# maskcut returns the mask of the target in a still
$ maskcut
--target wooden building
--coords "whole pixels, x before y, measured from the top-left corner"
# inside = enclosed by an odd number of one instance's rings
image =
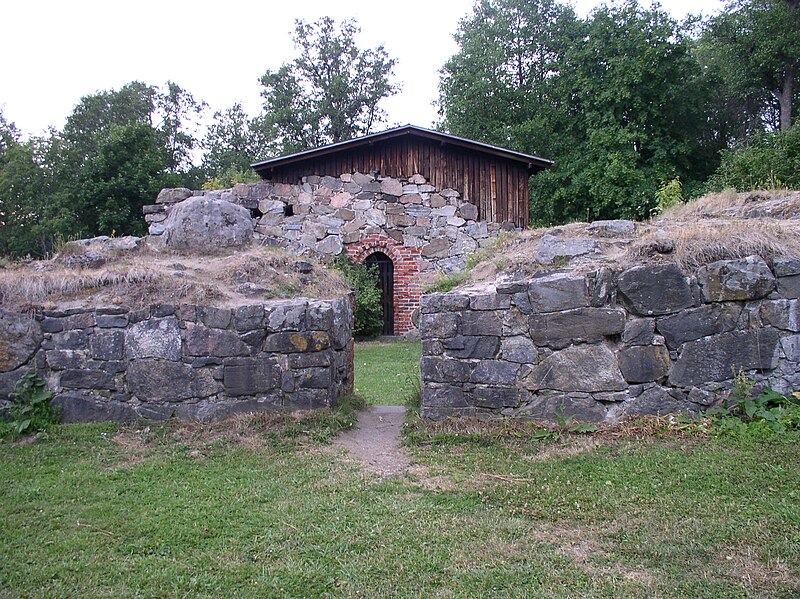
[[[410,125],[400,127],[335,144],[255,163],[252,168],[263,178],[278,183],[297,184],[304,176],[313,175],[338,177],[343,173],[376,173],[384,177],[407,179],[418,172],[439,189],[451,188],[459,191],[463,199],[477,206],[479,220],[498,223],[511,222],[517,227],[526,228],[529,223],[528,179],[533,174],[550,166],[552,162],[542,158]]]

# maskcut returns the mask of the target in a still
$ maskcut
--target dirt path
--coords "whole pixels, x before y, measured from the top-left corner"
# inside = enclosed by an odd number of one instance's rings
[[[369,471],[383,477],[407,474],[411,464],[410,457],[400,442],[400,435],[405,416],[405,408],[401,406],[369,406],[358,414],[358,422],[354,428],[342,434],[334,441],[334,445],[345,449]]]

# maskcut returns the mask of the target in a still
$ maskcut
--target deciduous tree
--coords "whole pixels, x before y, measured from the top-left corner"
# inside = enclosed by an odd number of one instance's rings
[[[283,65],[275,71],[267,70],[260,80],[263,87],[264,108],[267,125],[275,130],[274,150],[283,153],[302,150],[370,133],[375,125],[383,121],[385,114],[379,105],[381,100],[397,92],[399,87],[391,82],[395,60],[389,57],[383,46],[361,51],[354,40],[360,30],[354,20],[346,20],[337,28],[333,19],[326,17],[313,23],[297,20],[294,34],[294,42],[300,53],[296,59]]]

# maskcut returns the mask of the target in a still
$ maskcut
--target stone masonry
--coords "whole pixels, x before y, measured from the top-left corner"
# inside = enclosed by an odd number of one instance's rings
[[[199,196],[209,200],[224,200],[250,210],[255,239],[264,243],[282,246],[300,255],[312,254],[326,258],[346,253],[360,262],[376,251],[386,253],[394,262],[395,282],[395,332],[400,334],[413,330],[412,316],[419,306],[421,276],[439,271],[447,273],[463,269],[466,255],[486,245],[504,229],[514,229],[513,223],[481,222],[475,205],[461,199],[459,191],[452,189],[437,189],[418,173],[407,179],[383,178],[374,174],[346,173],[338,177],[306,176],[296,185],[265,182],[237,185],[230,189],[217,191],[193,191],[186,189],[165,189],[159,195],[154,205],[144,207],[145,219],[149,224],[150,244],[170,244],[169,216],[182,203]]]
[[[559,418],[614,422],[624,415],[661,415],[666,413],[703,411],[730,391],[739,372],[784,393],[800,387],[800,260],[776,260],[771,265],[755,255],[742,259],[715,262],[686,274],[675,264],[641,265],[618,272],[604,266],[588,272],[562,270],[543,271],[526,280],[509,280],[492,285],[423,296],[420,326],[423,348],[421,367],[423,385],[422,414],[433,419],[464,414],[486,418],[521,417],[555,421]]]
[[[0,346],[11,347],[6,360],[0,361],[0,403],[6,402],[15,382],[28,371],[37,371],[55,393],[54,404],[61,408],[64,422],[99,420],[131,421],[140,418],[159,420],[175,417],[208,421],[248,412],[304,409],[334,406],[340,394],[352,392],[352,315],[349,297],[328,300],[304,299],[279,300],[230,308],[193,305],[155,305],[138,311],[121,307],[44,310],[32,317],[0,311]]]

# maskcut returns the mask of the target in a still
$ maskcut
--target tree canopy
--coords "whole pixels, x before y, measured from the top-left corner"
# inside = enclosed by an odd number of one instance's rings
[[[717,16],[676,21],[657,5],[645,7],[632,0],[601,6],[584,19],[559,0],[478,0],[455,34],[458,50],[442,67],[439,90],[440,128],[454,134],[554,159],[555,166],[531,179],[532,223],[541,224],[614,217],[647,218],[664,189],[687,198],[720,187],[800,186],[796,173],[800,162],[796,117],[800,96],[796,82],[800,65],[800,0],[731,0]],[[199,125],[209,111],[207,104],[171,80],[159,87],[135,80],[117,89],[97,91],[81,97],[62,128],[39,137],[26,137],[0,109],[0,255],[45,257],[61,240],[100,234],[142,234],[141,206],[152,201],[160,188],[172,186],[228,185],[254,179],[250,163],[269,156],[301,150],[373,132],[387,118],[380,103],[400,89],[393,79],[396,62],[381,45],[367,50],[357,46],[358,26],[355,21],[323,18],[313,22],[297,21],[292,35],[297,56],[259,78],[264,109],[252,116],[238,103],[214,113],[202,136]]]
[[[356,46],[354,39],[360,30],[354,20],[345,20],[337,27],[333,19],[326,17],[313,23],[297,20],[293,39],[300,56],[275,71],[267,70],[261,79],[266,125],[275,131],[274,147],[278,152],[287,153],[345,140],[370,133],[375,125],[383,122],[385,115],[379,105],[381,100],[396,93],[399,87],[391,82],[396,61],[389,57],[383,46],[362,50]]]
[[[657,5],[647,8],[632,0],[599,7],[582,20],[568,7],[552,0],[481,0],[460,24],[456,37],[460,49],[442,68],[439,99],[441,127],[449,132],[555,159],[554,167],[532,179],[531,202],[533,221],[540,224],[613,217],[646,218],[655,207],[657,189],[671,181],[680,181],[687,194],[698,194],[719,165],[721,151],[740,139],[768,129],[766,96],[778,97],[800,55],[794,51],[794,34],[800,30],[789,18],[793,1],[738,0],[724,13],[705,22],[698,37],[695,19],[679,24]],[[756,30],[758,40],[738,41],[734,49],[720,38],[723,26],[744,39]],[[754,68],[735,69],[743,60],[734,51],[747,51]],[[768,49],[772,29],[781,48]]]

